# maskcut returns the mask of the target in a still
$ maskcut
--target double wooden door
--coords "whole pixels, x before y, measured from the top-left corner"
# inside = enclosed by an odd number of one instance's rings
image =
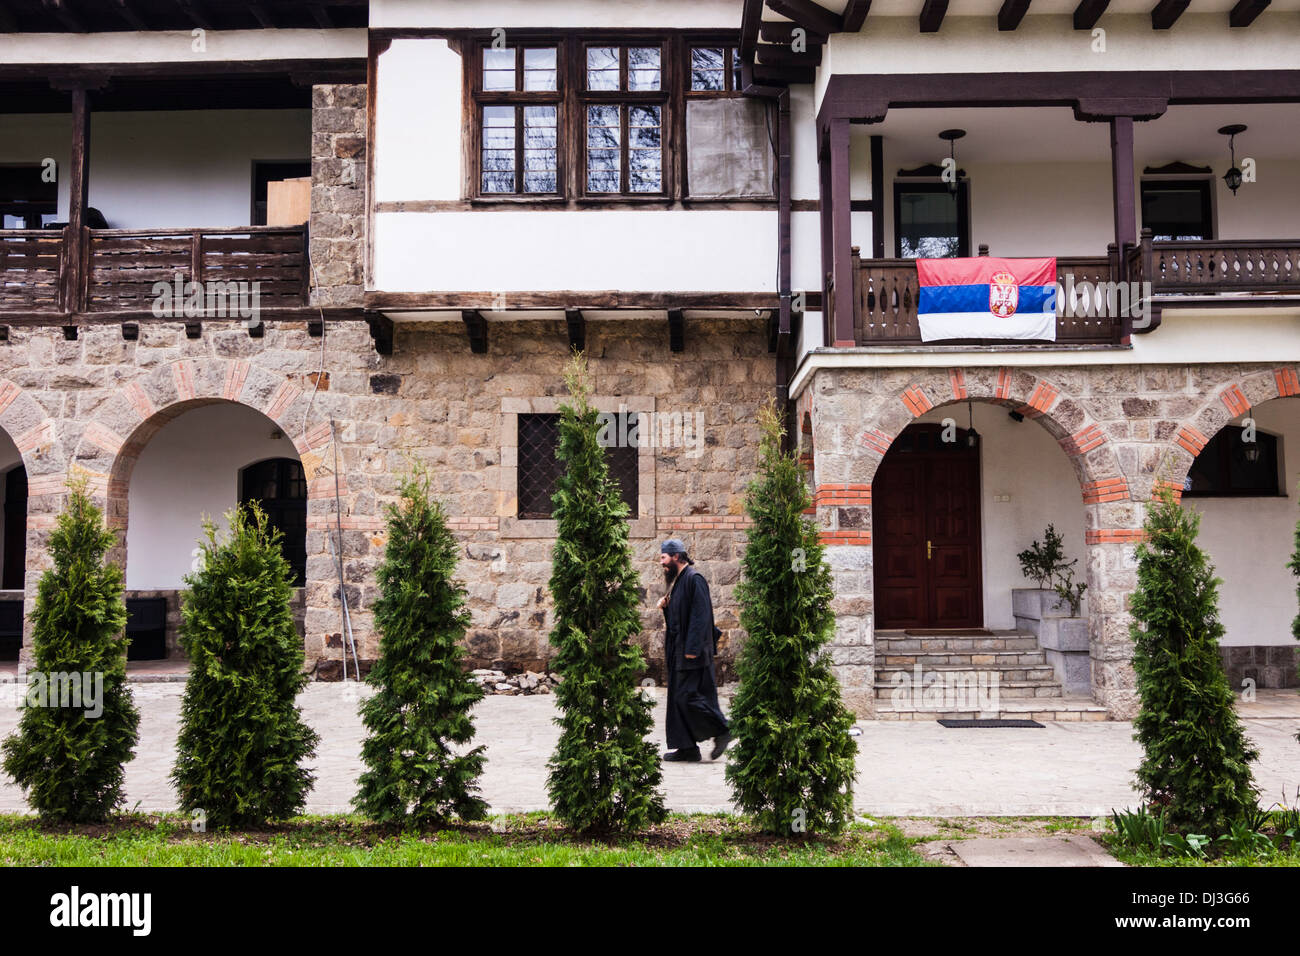
[[[965,429],[950,429],[947,442],[942,425],[912,425],[900,435],[883,460],[872,484],[875,613],[877,628],[970,628],[983,626],[980,548],[980,472],[978,447],[968,447]]]

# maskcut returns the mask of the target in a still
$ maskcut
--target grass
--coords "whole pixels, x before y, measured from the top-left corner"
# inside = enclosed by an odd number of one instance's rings
[[[854,824],[840,837],[776,838],[759,833],[744,819],[728,815],[672,815],[665,823],[639,835],[595,840],[573,836],[545,813],[503,816],[486,823],[456,824],[438,830],[402,831],[377,826],[352,816],[303,817],[252,831],[193,833],[188,818],[177,815],[123,814],[104,826],[44,826],[31,816],[0,815],[0,866],[188,866],[933,866],[914,849],[923,840],[906,837],[899,828],[888,823]]]

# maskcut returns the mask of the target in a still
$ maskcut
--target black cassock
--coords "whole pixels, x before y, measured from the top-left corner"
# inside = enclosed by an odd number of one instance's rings
[[[668,746],[673,749],[696,750],[698,741],[714,738],[725,732],[729,725],[718,704],[713,664],[714,644],[713,634],[714,622],[711,600],[706,580],[689,564],[680,574],[664,612],[666,624],[665,661],[668,678],[667,716],[666,725]],[[696,655],[688,660],[687,654]]]

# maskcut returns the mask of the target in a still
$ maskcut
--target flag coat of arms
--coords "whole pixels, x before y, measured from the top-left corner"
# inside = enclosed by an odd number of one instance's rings
[[[968,258],[916,259],[919,284],[918,317],[921,337],[924,342],[958,338],[1041,340],[1055,341],[1056,321],[1056,258],[999,258],[983,256]]]

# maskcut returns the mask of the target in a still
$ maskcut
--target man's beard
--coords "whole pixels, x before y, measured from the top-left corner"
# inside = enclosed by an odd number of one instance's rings
[[[675,563],[671,563],[663,568],[665,584],[671,586],[673,582],[678,574],[679,570]]]

